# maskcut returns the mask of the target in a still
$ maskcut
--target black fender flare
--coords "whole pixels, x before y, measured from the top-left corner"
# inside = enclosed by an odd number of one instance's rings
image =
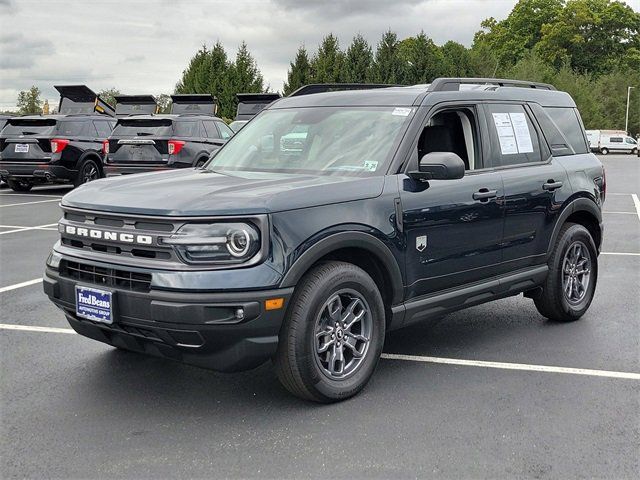
[[[384,271],[390,276],[389,281],[392,288],[392,305],[402,303],[404,294],[402,273],[395,258],[390,250],[382,241],[367,233],[355,231],[349,232],[338,232],[322,239],[306,250],[293,264],[288,270],[281,283],[281,288],[294,287],[313,264],[326,255],[334,251],[344,248],[358,248],[366,250],[372,254],[379,262]]]
[[[551,254],[559,234],[560,230],[570,215],[577,212],[585,212],[592,216],[599,226],[602,232],[602,213],[599,207],[595,204],[593,200],[584,197],[580,197],[570,201],[562,211],[554,228],[548,248],[546,258],[548,259]],[[601,245],[597,246],[599,250]]]

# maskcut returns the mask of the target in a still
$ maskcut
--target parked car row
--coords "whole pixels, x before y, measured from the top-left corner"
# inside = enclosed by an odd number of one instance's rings
[[[221,118],[216,116],[217,104],[215,96],[204,94],[173,95],[170,114],[158,114],[158,105],[152,95],[117,95],[115,109],[85,85],[55,86],[61,96],[57,115],[37,115],[10,117],[0,117],[0,179],[7,182],[14,191],[28,191],[35,185],[49,183],[71,183],[75,186],[106,176],[114,176],[175,168],[199,167],[235,133]],[[235,124],[238,129],[280,95],[274,94],[238,94],[239,105]]]

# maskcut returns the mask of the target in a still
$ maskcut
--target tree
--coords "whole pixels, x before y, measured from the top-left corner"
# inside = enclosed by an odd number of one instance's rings
[[[117,88],[113,87],[112,88],[104,89],[98,92],[98,96],[107,103],[113,107],[115,107],[116,103],[115,97],[121,95],[121,92]]]
[[[398,42],[397,35],[390,30],[383,34],[376,51],[375,58],[374,73],[376,81],[382,83],[397,84],[401,82],[403,77],[403,65],[398,53]]]
[[[162,114],[166,114],[170,113],[171,105],[171,99],[170,95],[165,94],[161,94],[156,97],[156,102],[158,106],[158,113]]]
[[[461,77],[474,76],[470,51],[462,44],[452,41],[448,41],[440,47],[442,62],[441,74],[445,76],[454,77]]]
[[[304,46],[300,46],[296,54],[294,61],[290,63],[290,67],[287,74],[287,80],[284,84],[283,90],[285,95],[289,94],[301,87],[312,82],[312,77],[311,66],[307,52]]]
[[[567,63],[576,70],[592,72],[598,75],[613,71],[617,65],[629,63],[640,67],[640,13],[636,13],[631,7],[619,1],[603,0],[569,0],[554,23],[545,23],[541,28],[541,37],[536,49],[544,59],[558,68]]]
[[[229,65],[225,82],[220,99],[219,115],[228,118],[232,118],[236,115],[237,102],[236,93],[260,93],[264,91],[263,81],[263,77],[258,68],[255,60],[248,50],[246,43],[242,42],[237,52],[235,60],[233,64]]]
[[[343,81],[353,83],[365,83],[371,81],[372,77],[372,67],[374,62],[372,49],[362,35],[358,34],[353,39],[346,52],[345,59],[344,76]]]
[[[441,51],[430,38],[426,36],[423,31],[415,37],[410,37],[400,42],[398,48],[398,55],[402,62],[403,68],[402,83],[409,84],[422,84],[430,82],[442,74],[444,58]]]
[[[39,88],[33,85],[28,91],[20,91],[17,100],[17,106],[18,110],[21,115],[28,114],[38,114],[42,113],[42,101],[40,98],[41,92]]]
[[[208,93],[211,79],[211,57],[206,45],[203,45],[193,58],[192,57],[186,70],[183,71],[182,77],[176,86],[175,92],[179,94],[192,93]]]
[[[337,37],[330,33],[324,37],[318,49],[317,53],[313,58],[311,63],[313,79],[314,83],[336,83],[341,82],[343,78],[344,54],[340,49]]]

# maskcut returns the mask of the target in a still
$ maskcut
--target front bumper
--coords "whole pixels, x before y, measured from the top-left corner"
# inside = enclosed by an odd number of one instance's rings
[[[0,177],[5,181],[10,178],[28,179],[34,182],[55,182],[71,180],[75,177],[76,171],[73,171],[63,166],[42,162],[22,162],[0,161]]]
[[[237,371],[253,368],[263,363],[275,354],[280,329],[293,289],[258,290],[245,292],[207,293],[179,290],[151,289],[148,293],[104,286],[64,277],[59,271],[47,267],[43,280],[44,290],[54,304],[63,310],[70,325],[79,334],[114,346],[219,371]],[[75,288],[77,284],[110,290],[113,294],[114,321],[111,325],[78,318],[75,312]],[[265,310],[265,299],[284,297],[284,306],[276,310]],[[243,314],[241,319],[237,313],[240,308]]]

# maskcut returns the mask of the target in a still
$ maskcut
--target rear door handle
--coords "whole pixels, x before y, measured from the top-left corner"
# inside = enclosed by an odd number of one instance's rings
[[[543,189],[547,191],[552,191],[560,188],[563,186],[563,182],[560,181],[556,182],[552,179],[547,181],[547,182],[543,184]]]
[[[472,198],[475,200],[483,201],[487,201],[492,198],[495,198],[497,195],[497,190],[490,190],[486,188],[482,188],[477,192],[473,193]]]

